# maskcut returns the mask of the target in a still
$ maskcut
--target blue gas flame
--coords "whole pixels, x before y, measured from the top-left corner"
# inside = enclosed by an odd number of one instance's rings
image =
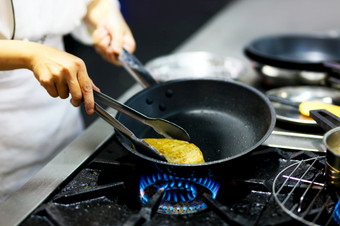
[[[163,198],[163,202],[173,203],[173,205],[161,205],[162,211],[165,212],[172,212],[176,211],[185,212],[192,212],[199,209],[203,209],[207,208],[206,204],[202,202],[195,202],[195,198],[197,197],[197,185],[203,186],[210,191],[213,199],[215,199],[220,188],[220,184],[211,178],[207,177],[198,178],[194,178],[176,177],[162,173],[158,172],[151,175],[146,176],[142,176],[140,182],[140,198],[143,204],[147,203],[149,201],[149,197],[145,193],[145,189],[153,185],[156,189],[165,188],[165,193]],[[180,203],[190,203],[189,207]]]

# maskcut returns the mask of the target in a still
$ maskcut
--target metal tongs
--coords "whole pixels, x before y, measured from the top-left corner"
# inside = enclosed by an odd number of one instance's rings
[[[124,114],[137,120],[138,121],[151,127],[158,133],[163,136],[167,138],[171,138],[189,141],[190,138],[187,132],[182,128],[174,123],[168,121],[163,119],[156,118],[152,118],[148,117],[141,113],[123,104],[101,92],[94,90],[93,89],[95,101],[102,103]],[[136,137],[134,133],[133,133],[120,122],[116,119],[102,107],[97,103],[95,103],[95,110],[98,115],[114,127],[124,134],[131,140],[135,147],[138,151],[151,157],[166,161],[165,157],[155,148],[143,140]]]

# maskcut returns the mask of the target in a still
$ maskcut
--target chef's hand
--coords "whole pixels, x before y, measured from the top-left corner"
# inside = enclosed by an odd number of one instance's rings
[[[86,17],[87,21],[93,26],[94,30],[92,34],[93,44],[97,52],[106,60],[116,65],[120,65],[117,58],[121,52],[123,48],[132,53],[136,49],[136,44],[134,38],[130,29],[123,17],[120,11],[117,7],[112,6],[107,0],[93,0],[92,4],[88,8],[88,13]]]
[[[96,50],[104,59],[116,65],[120,65],[117,58],[121,52],[124,47],[128,52],[134,52],[135,48],[135,42],[133,38],[132,34],[130,30],[125,23],[120,24],[115,27],[112,23],[109,23],[109,21],[105,21],[94,31],[93,36],[93,43]]]
[[[42,86],[46,89],[50,96],[55,97],[59,97],[63,99],[68,98],[70,92],[71,96],[71,104],[76,107],[80,105],[84,101],[86,112],[91,115],[94,111],[94,105],[93,88],[97,89],[88,75],[85,64],[80,58],[65,52],[45,45],[41,45],[32,57],[31,60],[31,69],[35,76]]]
[[[93,85],[92,81],[89,77],[84,63],[80,58],[49,46],[33,42],[14,40],[0,40],[0,70],[10,70],[24,68],[31,70],[40,83],[52,97],[59,97],[63,99],[67,98],[70,92],[72,97],[71,100],[72,105],[79,106],[84,101],[86,112],[91,115],[94,111],[94,105],[93,88],[98,90],[98,88]]]

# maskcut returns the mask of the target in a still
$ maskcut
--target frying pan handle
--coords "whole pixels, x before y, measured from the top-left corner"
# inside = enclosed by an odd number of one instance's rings
[[[328,131],[334,128],[339,127],[340,127],[340,118],[338,117],[326,110],[322,109],[323,110],[314,110],[310,111],[310,115],[317,123],[320,127],[326,131]]]
[[[323,63],[324,67],[325,67],[332,70],[333,72],[340,73],[340,63],[334,62],[325,62]]]
[[[328,76],[329,74],[328,80],[330,83],[335,84],[340,84],[340,63],[336,62],[324,62],[323,65],[328,71]]]
[[[123,49],[121,53],[118,58],[119,61],[126,70],[133,76],[135,80],[143,86],[143,88],[147,88],[154,85],[158,84],[157,82],[152,76],[145,68],[142,64],[135,56],[124,49]]]

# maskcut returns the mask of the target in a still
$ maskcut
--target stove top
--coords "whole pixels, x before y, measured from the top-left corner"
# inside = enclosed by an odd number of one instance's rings
[[[76,171],[24,220],[20,225],[181,225],[185,224],[202,225],[283,225],[294,224],[301,225],[301,221],[288,213],[282,204],[282,198],[289,196],[289,200],[285,201],[285,205],[296,203],[297,197],[301,197],[301,193],[312,179],[308,178],[303,182],[299,182],[298,189],[294,192],[297,196],[290,194],[291,188],[298,186],[291,183],[298,180],[296,175],[288,174],[292,182],[282,185],[281,181],[288,175],[284,172],[294,164],[299,163],[303,160],[318,158],[314,167],[318,172],[322,171],[324,165],[323,156],[309,152],[301,152],[284,150],[276,148],[260,147],[254,151],[242,161],[242,165],[234,169],[229,167],[221,168],[212,177],[190,178],[173,177],[160,172],[152,166],[129,154],[120,144],[113,135],[95,154]],[[338,198],[335,194],[328,199],[327,208],[328,213],[318,217],[311,225],[337,225],[332,218],[332,212]],[[316,179],[311,190],[328,194],[323,188],[324,182]],[[314,207],[305,216],[307,224],[316,214],[323,204]],[[279,192],[273,192],[273,188],[281,189]],[[278,180],[278,175],[285,173]],[[317,181],[322,185],[316,186]]]

